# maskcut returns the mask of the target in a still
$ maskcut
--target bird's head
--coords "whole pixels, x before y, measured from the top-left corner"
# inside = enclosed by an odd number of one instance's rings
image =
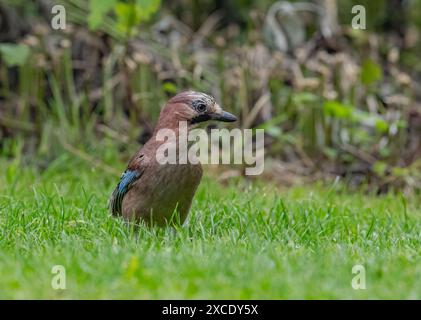
[[[169,100],[165,108],[162,110],[160,118],[168,118],[168,114],[178,121],[186,121],[191,125],[210,120],[226,122],[233,122],[238,119],[230,113],[223,110],[215,100],[214,98],[204,93],[192,91],[183,91]]]

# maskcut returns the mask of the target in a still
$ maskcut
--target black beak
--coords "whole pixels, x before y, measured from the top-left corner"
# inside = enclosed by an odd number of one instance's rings
[[[225,111],[222,111],[222,113],[218,114],[215,113],[211,115],[211,119],[214,120],[225,122],[233,122],[237,121],[237,117],[230,113]]]

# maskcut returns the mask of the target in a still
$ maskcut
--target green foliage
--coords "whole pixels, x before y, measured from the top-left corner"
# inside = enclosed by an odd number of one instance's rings
[[[387,163],[386,163],[382,161],[378,161],[373,165],[373,169],[376,174],[380,176],[385,176],[387,168]]]
[[[384,119],[378,118],[376,119],[375,120],[375,127],[378,132],[383,133],[387,133],[389,129],[389,124]]]
[[[354,106],[336,101],[326,101],[323,105],[323,109],[325,114],[335,118],[347,120],[374,127],[379,133],[386,133],[389,129],[389,124],[381,116],[377,115],[371,114],[362,110],[356,109]]]
[[[383,73],[381,68],[377,63],[370,59],[366,59],[368,60],[363,61],[361,72],[361,79],[362,83],[366,85],[370,85],[377,82],[381,80],[383,76]]]
[[[136,0],[125,2],[126,1],[110,0],[90,0],[89,7],[90,10],[88,18],[88,23],[91,30],[96,30],[103,24],[105,16],[112,11],[114,12],[116,19],[116,28],[125,34],[129,34],[133,28],[143,22],[147,22],[158,10],[160,5],[160,0]]]
[[[103,23],[103,19],[106,14],[117,5],[118,1],[119,0],[90,0],[89,3],[89,7],[90,13],[89,11],[88,21],[89,27],[91,30],[95,30]]]
[[[340,184],[327,188],[320,186],[296,187],[281,191],[270,185],[233,181],[224,187],[208,178],[203,181],[194,200],[189,221],[180,228],[149,229],[141,225],[137,230],[133,225],[110,216],[107,207],[107,199],[118,180],[118,176],[110,175],[65,152],[41,173],[31,166],[17,167],[1,159],[0,165],[9,173],[9,179],[0,174],[0,257],[2,264],[0,299],[46,299],[50,298],[69,299],[146,299],[188,299],[301,299],[305,298],[370,299],[416,299],[421,297],[421,239],[418,234],[421,229],[421,199],[416,196],[397,201],[399,195],[390,194],[379,198],[363,192],[351,194],[343,190]],[[366,267],[367,290],[354,290],[351,286],[352,268],[356,263]],[[53,265],[63,265],[66,269],[66,290],[53,290],[51,286],[51,269]],[[117,162],[115,153],[110,156],[103,155],[108,146],[100,158],[124,171],[125,163]]]
[[[261,34],[260,26],[271,2],[266,0],[256,6],[251,0],[240,0],[231,2],[195,1],[188,3],[182,1],[166,2],[165,7],[175,18],[168,23],[165,11],[153,31],[146,24],[159,9],[160,0],[135,1],[109,0],[62,0],[68,14],[68,21],[77,32],[30,33],[27,40],[35,59],[29,59],[29,46],[5,43],[0,51],[0,92],[3,110],[0,119],[1,155],[12,156],[22,151],[44,155],[47,162],[59,155],[63,142],[79,147],[89,147],[105,137],[114,137],[115,146],[125,154],[138,136],[146,137],[156,122],[161,107],[168,98],[183,89],[190,88],[214,94],[221,104],[240,117],[239,127],[263,128],[271,139],[266,149],[268,157],[294,162],[299,166],[303,163],[312,173],[333,168],[342,174],[353,174],[355,167],[369,167],[369,174],[378,175],[374,169],[376,161],[387,163],[389,169],[404,163],[409,166],[417,151],[402,152],[402,146],[412,145],[410,132],[417,132],[416,121],[405,123],[412,117],[410,105],[418,105],[418,87],[407,84],[407,79],[417,79],[418,54],[414,49],[402,50],[393,43],[383,43],[389,34],[376,34],[369,30],[348,30],[351,4],[361,4],[355,0],[338,2],[340,17],[346,12],[344,31],[347,36],[339,38],[340,52],[325,50],[323,42],[307,60],[288,55],[281,59],[277,52],[271,52]],[[368,11],[370,28],[383,23],[382,15],[387,6],[385,2],[364,1]],[[398,49],[399,57],[415,70],[407,69],[397,61],[385,78],[382,69],[390,66],[386,57],[391,48]],[[376,183],[389,185],[391,170],[387,170]],[[396,105],[384,108],[384,90],[391,101],[399,101]],[[101,31],[81,37],[88,21],[89,29]],[[13,8],[23,9],[24,1],[11,1]],[[205,21],[209,22],[196,34]],[[50,50],[51,44],[56,45],[56,50]],[[68,42],[72,47],[61,48]],[[290,70],[289,59],[295,67]],[[207,20],[217,7],[216,14]],[[100,37],[103,32],[110,37]],[[184,27],[175,22],[183,21]],[[413,169],[403,171],[409,174]]]
[[[421,190],[421,161],[404,156],[406,146],[413,145],[409,132],[418,132],[420,128],[406,122],[417,110],[398,104],[385,109],[377,97],[384,82],[409,100],[409,106],[416,106],[419,93],[413,85],[401,85],[390,72],[384,78],[382,67],[388,67],[386,57],[390,48],[381,41],[391,37],[380,28],[386,20],[387,0],[338,0],[340,21],[346,29],[350,25],[352,4],[363,4],[367,9],[368,31],[352,31],[338,41],[339,56],[318,44],[308,58],[323,68],[308,68],[306,61],[266,50],[260,27],[271,1],[173,1],[165,3],[166,10],[188,27],[171,30],[179,33],[182,46],[175,50],[170,37],[157,41],[146,27],[134,33],[139,25],[148,22],[159,9],[160,0],[131,1],[113,0],[66,0],[65,4],[72,27],[79,32],[29,32],[30,46],[12,43],[0,44],[0,166],[4,172],[0,177],[0,256],[2,267],[0,298],[352,298],[421,298],[420,255],[421,203],[417,193],[401,202],[394,190]],[[320,179],[325,174],[346,176],[352,186],[358,178],[363,191],[349,192],[339,184],[328,189],[318,186],[296,187],[281,191],[272,186],[238,179],[223,187],[207,179],[201,186],[194,201],[189,222],[178,230],[137,228],[107,214],[107,199],[128,159],[138,147],[136,139],[154,124],[164,102],[183,87],[219,94],[220,103],[237,115],[252,128],[264,128],[267,135],[266,158],[287,169],[285,174],[268,174],[277,180],[301,171],[312,179]],[[21,0],[6,0],[24,22],[43,21],[36,4]],[[51,263],[64,264],[69,272],[68,291],[51,291]],[[350,288],[351,266],[361,263],[367,266],[369,285],[363,292]],[[407,48],[399,53],[407,68],[395,63],[397,73],[420,70],[418,50]],[[316,59],[321,54],[330,63],[347,56],[353,70],[361,68],[360,80],[348,86],[347,71]],[[100,30],[111,37],[96,37],[94,47],[82,36],[87,20],[90,30]],[[135,34],[143,49],[136,55],[121,43]],[[411,1],[411,23],[419,25],[420,1]],[[296,65],[300,77],[294,78],[287,65],[290,58]],[[256,111],[262,106],[269,109],[269,120]],[[212,12],[221,13],[221,19],[208,19]],[[374,108],[367,108],[367,98],[374,99]],[[379,40],[380,48],[371,44],[371,36]],[[386,190],[392,191],[382,196],[369,195]],[[32,51],[37,53],[37,59],[29,59]],[[47,45],[59,43],[54,51]]]
[[[173,95],[177,93],[177,88],[173,83],[169,82],[164,82],[162,86],[163,86],[163,89],[166,93],[171,94]]]
[[[30,51],[29,47],[23,44],[4,43],[0,43],[0,55],[2,59],[3,59],[7,66],[13,67],[14,66],[21,66],[25,64],[29,56],[30,52]]]
[[[304,91],[305,92],[299,92],[294,94],[293,97],[293,102],[298,105],[309,104],[317,103],[319,101],[319,97],[313,93]]]
[[[160,6],[161,0],[136,0],[136,6],[139,10],[139,14],[138,12],[140,22],[141,21],[148,21],[152,16],[154,14],[157,12]]]
[[[141,9],[133,3],[126,3],[118,2],[114,9],[117,19],[117,29],[127,34],[133,27],[141,22]]]
[[[341,103],[337,101],[326,101],[323,106],[323,109],[326,115],[328,115],[337,118],[349,119],[352,115],[353,113],[354,107],[350,105],[346,105]]]

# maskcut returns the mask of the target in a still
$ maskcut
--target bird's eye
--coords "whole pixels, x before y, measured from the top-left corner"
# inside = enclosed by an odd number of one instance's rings
[[[207,111],[205,110],[207,109],[205,104],[203,103],[198,103],[195,107],[196,111],[200,113]]]

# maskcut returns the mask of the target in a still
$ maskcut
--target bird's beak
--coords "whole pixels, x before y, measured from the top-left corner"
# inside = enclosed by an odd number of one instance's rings
[[[224,111],[218,106],[218,110],[211,114],[211,119],[213,120],[225,122],[233,122],[237,121],[237,117],[232,114],[228,112]]]

